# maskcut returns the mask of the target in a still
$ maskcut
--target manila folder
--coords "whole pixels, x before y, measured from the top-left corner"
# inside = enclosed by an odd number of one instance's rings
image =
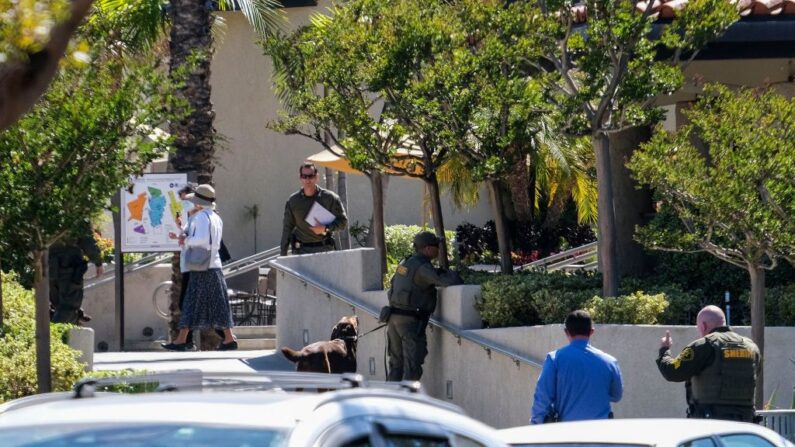
[[[318,224],[327,225],[331,223],[336,219],[334,215],[327,209],[317,202],[315,202],[312,206],[305,220],[310,226],[314,226]]]

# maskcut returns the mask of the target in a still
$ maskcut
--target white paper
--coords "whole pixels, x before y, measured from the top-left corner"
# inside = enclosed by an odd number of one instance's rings
[[[315,202],[311,208],[305,220],[310,226],[314,226],[319,224],[323,225],[327,225],[333,222],[336,218],[331,212],[317,202]]]

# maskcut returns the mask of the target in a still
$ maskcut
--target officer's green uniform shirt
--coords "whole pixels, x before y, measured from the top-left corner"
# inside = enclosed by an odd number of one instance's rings
[[[718,327],[705,336],[692,342],[676,357],[671,356],[670,349],[664,347],[660,349],[657,365],[666,380],[676,382],[691,381],[693,386],[693,396],[687,396],[698,403],[707,404],[742,405],[753,406],[753,390],[761,363],[761,357],[755,344],[748,339],[733,332],[727,327]],[[733,383],[723,382],[730,377]]]
[[[303,243],[316,243],[323,242],[326,238],[325,234],[316,235],[305,219],[314,203],[317,202],[325,208],[335,216],[335,220],[326,226],[329,233],[343,229],[347,226],[347,217],[340,199],[336,193],[317,186],[317,192],[311,196],[306,196],[302,189],[291,195],[285,205],[283,221],[283,229],[280,247],[282,255],[286,255],[290,244],[290,236],[294,233],[297,240]]]

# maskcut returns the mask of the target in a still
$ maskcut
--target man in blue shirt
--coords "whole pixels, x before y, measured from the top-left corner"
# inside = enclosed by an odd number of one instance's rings
[[[530,424],[539,424],[554,419],[562,421],[570,421],[596,419],[606,419],[612,417],[610,402],[617,402],[621,399],[623,392],[622,376],[617,360],[613,357],[590,345],[589,340],[594,331],[590,315],[586,311],[576,310],[569,314],[565,321],[565,332],[570,342],[568,346],[549,353],[546,358],[535,391]]]

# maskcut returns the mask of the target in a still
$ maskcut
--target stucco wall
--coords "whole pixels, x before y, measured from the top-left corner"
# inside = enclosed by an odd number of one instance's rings
[[[463,330],[463,334],[484,339],[513,355],[507,355],[435,326],[428,332],[429,352],[422,381],[430,395],[459,404],[471,415],[499,428],[526,424],[535,386],[540,369],[532,364],[515,360],[518,356],[540,364],[547,352],[567,344],[561,324],[532,327]],[[277,320],[277,346],[303,347],[303,331],[307,330],[308,342],[327,339],[333,326],[343,315],[359,315],[362,334],[377,326],[373,313],[387,302],[385,292],[372,290],[378,285],[377,273],[372,267],[376,255],[370,248],[350,251],[279,258],[273,265],[278,269],[279,290]],[[615,356],[621,365],[625,383],[624,399],[614,407],[615,417],[683,417],[685,408],[684,387],[681,383],[667,383],[658,373],[655,362],[661,337],[667,329],[671,330],[676,352],[698,336],[694,327],[680,326],[597,325],[593,345]],[[789,409],[795,382],[795,361],[792,354],[791,341],[795,335],[795,327],[766,329],[765,399],[775,394],[775,405]],[[434,317],[448,324],[463,322],[464,329],[473,326],[473,315],[463,316],[470,309],[478,287],[456,286],[441,290],[440,307]],[[384,333],[379,331],[368,335],[359,342],[357,359],[360,374],[379,380],[384,378]],[[297,272],[311,281],[321,283],[327,290],[318,289],[308,282],[283,271],[288,269]],[[356,301],[353,306],[336,297],[334,293],[347,296]],[[749,327],[735,328],[740,334],[749,335]],[[370,362],[376,367],[371,375]]]
[[[125,274],[125,349],[135,349],[138,342],[145,348],[148,341],[168,338],[167,320],[159,317],[155,310],[153,302],[153,293],[160,284],[171,279],[171,263],[165,263]],[[115,323],[115,310],[116,312],[114,281],[85,290],[83,305],[85,312],[92,316],[92,320],[84,326],[94,329],[94,347],[100,353],[99,343],[106,342],[110,351],[119,350],[119,335]],[[163,294],[158,306],[167,311],[168,302]],[[143,336],[144,328],[152,328],[152,336]]]
[[[218,198],[218,208],[225,222],[224,238],[235,260],[254,253],[254,222],[247,215],[245,207],[258,206],[260,213],[256,227],[258,252],[279,244],[284,204],[288,196],[299,189],[298,167],[305,158],[322,150],[321,146],[303,137],[282,135],[265,128],[266,123],[276,119],[280,106],[272,91],[271,62],[262,51],[242,14],[238,12],[221,13],[227,24],[217,43],[212,66],[212,99],[216,113],[215,129],[227,140],[217,153],[218,163],[214,176]],[[385,217],[387,224],[419,224],[429,219],[423,207],[423,182],[391,177],[387,190]],[[365,176],[348,175],[348,214],[351,223],[368,224],[372,212],[370,183]],[[443,204],[447,230],[464,221],[481,225],[491,218],[488,203],[485,199],[471,210],[456,210],[446,198]],[[309,14],[326,11],[330,2],[321,0],[316,8],[287,8],[291,28],[308,23]]]

